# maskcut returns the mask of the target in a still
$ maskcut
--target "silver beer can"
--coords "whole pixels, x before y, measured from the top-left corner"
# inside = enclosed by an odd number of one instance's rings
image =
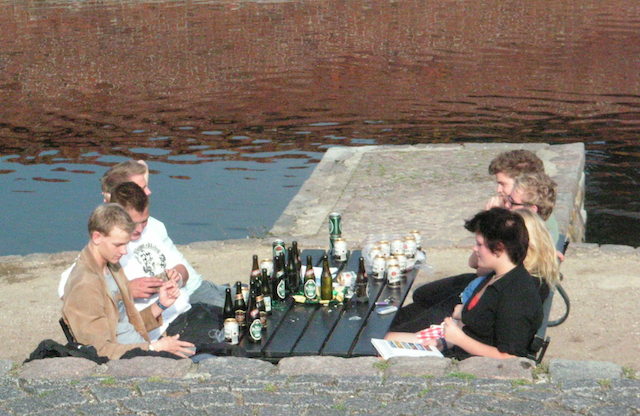
[[[378,247],[379,246],[383,256],[389,256],[391,253],[391,249],[390,244],[388,240],[382,240],[377,243]]]
[[[267,273],[268,276],[272,276],[273,272],[273,260],[271,259],[264,259],[260,261],[260,270],[265,269],[266,269]]]
[[[382,256],[377,256],[373,259],[372,268],[372,274],[374,278],[375,279],[380,280],[384,279],[384,276],[386,268],[386,261],[384,257]]]
[[[404,253],[404,243],[402,239],[399,238],[391,240],[390,247],[391,254],[394,255]]]
[[[395,256],[398,262],[398,264],[402,273],[406,272],[408,268],[408,260],[405,254],[401,253],[396,255]]]
[[[400,268],[397,264],[393,264],[387,267],[387,285],[390,287],[397,287],[401,286],[402,276]]]
[[[412,236],[407,236],[404,240],[404,251],[407,258],[414,258],[417,252],[417,246],[415,238]]]
[[[224,321],[224,332],[225,342],[235,345],[239,343],[239,326],[237,320],[234,318],[229,318]]]
[[[343,238],[338,238],[334,240],[333,252],[333,256],[336,261],[343,262],[347,260],[347,253],[348,249],[346,240]]]
[[[372,263],[374,258],[382,255],[382,251],[380,250],[379,246],[373,246],[369,252],[368,255],[370,262]]]
[[[416,246],[418,250],[422,249],[422,237],[420,231],[416,230],[412,230],[408,233],[413,236],[416,242]]]

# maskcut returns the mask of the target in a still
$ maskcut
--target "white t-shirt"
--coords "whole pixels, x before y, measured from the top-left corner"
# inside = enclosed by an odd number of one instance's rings
[[[185,266],[189,274],[189,278],[186,285],[181,289],[181,294],[172,306],[163,312],[163,325],[148,333],[152,340],[158,339],[172,321],[180,314],[190,310],[189,297],[200,285],[203,277],[197,273],[175,246],[167,233],[166,228],[162,222],[150,216],[147,225],[137,241],[131,241],[127,246],[127,254],[121,257],[119,262],[127,278],[131,280],[142,277],[150,277],[159,274],[165,270],[180,264]],[[147,299],[135,298],[135,305],[138,310],[146,308],[158,299],[158,295],[154,295]],[[71,271],[75,263],[62,273],[58,289],[58,294],[62,298],[66,282]]]

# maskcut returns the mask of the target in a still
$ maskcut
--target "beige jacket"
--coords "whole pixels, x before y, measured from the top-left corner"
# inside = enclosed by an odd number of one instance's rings
[[[87,245],[81,252],[75,265],[70,274],[64,290],[62,314],[77,342],[95,347],[99,355],[114,359],[120,358],[126,351],[136,348],[148,350],[149,343],[121,344],[117,342],[116,331],[119,315],[116,304],[109,294],[102,269],[97,264],[93,258]],[[133,299],[128,289],[127,280],[119,264],[108,264],[109,268],[119,289],[130,322],[145,340],[149,341],[148,331],[162,325],[162,316],[155,318],[152,313],[150,307],[138,312],[134,306]]]

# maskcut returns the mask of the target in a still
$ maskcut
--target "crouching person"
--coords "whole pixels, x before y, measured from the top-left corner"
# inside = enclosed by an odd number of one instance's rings
[[[77,342],[95,347],[98,354],[116,360],[128,351],[136,348],[153,351],[164,351],[183,357],[192,356],[193,344],[179,340],[179,336],[166,337],[150,342],[148,331],[162,325],[162,311],[172,305],[180,294],[179,289],[174,281],[165,282],[160,288],[158,300],[143,310],[137,312],[127,285],[127,279],[117,261],[125,254],[127,244],[136,225],[122,207],[116,204],[105,204],[96,208],[89,219],[88,228],[90,238],[86,247],[81,252],[64,288],[62,314]]]

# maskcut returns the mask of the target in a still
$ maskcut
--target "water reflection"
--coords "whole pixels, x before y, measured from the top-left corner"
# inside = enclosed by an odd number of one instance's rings
[[[580,141],[587,143],[587,179],[588,238],[593,241],[640,245],[640,208],[633,192],[640,182],[640,71],[640,12],[635,1],[573,2],[507,2],[491,7],[479,2],[333,0],[277,2],[225,1],[88,2],[0,0],[0,192],[8,221],[22,225],[11,230],[38,229],[41,223],[52,223],[67,250],[81,245],[67,235],[99,199],[80,204],[97,189],[97,179],[109,165],[125,158],[147,158],[155,171],[154,209],[163,209],[165,192],[189,202],[192,214],[168,222],[178,242],[248,235],[248,225],[267,230],[328,147],[336,145],[400,144],[481,141],[566,143]],[[66,211],[70,201],[78,201],[78,208],[59,215],[73,220],[57,222],[40,212]],[[37,245],[44,232],[24,241],[25,251],[55,250]],[[198,198],[204,190],[215,190],[224,204]],[[0,244],[0,254],[15,252],[16,241]],[[204,221],[210,228],[192,226]]]

